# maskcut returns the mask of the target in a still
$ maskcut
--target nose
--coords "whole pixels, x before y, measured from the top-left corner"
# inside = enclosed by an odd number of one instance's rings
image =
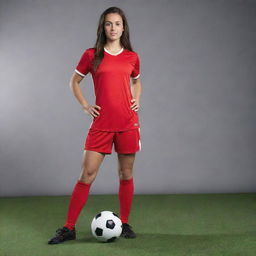
[[[115,30],[113,29],[117,26],[114,24],[111,25],[111,30]]]

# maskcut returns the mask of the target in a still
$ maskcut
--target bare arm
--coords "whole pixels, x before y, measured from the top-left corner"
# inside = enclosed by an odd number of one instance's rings
[[[139,102],[140,98],[141,92],[142,91],[140,78],[136,79],[132,79],[132,83],[131,90],[133,98],[138,100]]]
[[[140,106],[140,98],[142,89],[141,84],[140,78],[136,79],[132,79],[131,90],[134,101],[135,101],[133,105],[132,104],[132,109],[134,110],[138,110]],[[137,104],[137,108],[136,106]]]
[[[83,108],[84,107],[88,107],[88,105],[89,105],[87,101],[84,97],[81,90],[80,85],[80,83],[82,80],[84,78],[75,72],[73,72],[73,73],[70,80],[70,84],[69,84],[72,91],[74,95],[77,99]]]
[[[83,95],[80,87],[80,83],[84,77],[78,74],[74,71],[71,77],[69,85],[74,95],[78,101],[81,105],[83,110],[88,114],[92,115],[94,117],[100,114],[96,109],[100,109],[100,106],[95,105],[95,106],[90,105]]]

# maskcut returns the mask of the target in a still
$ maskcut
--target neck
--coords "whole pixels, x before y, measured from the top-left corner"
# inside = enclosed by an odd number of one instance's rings
[[[123,48],[121,44],[120,45],[120,41],[108,41],[105,45],[104,47],[110,51],[114,51],[112,52],[118,51],[122,48]]]

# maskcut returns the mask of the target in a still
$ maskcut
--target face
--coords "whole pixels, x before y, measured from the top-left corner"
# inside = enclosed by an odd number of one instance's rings
[[[124,30],[123,25],[122,17],[119,14],[115,13],[111,13],[106,15],[104,24],[104,28],[107,39],[112,41],[117,40],[119,40]]]

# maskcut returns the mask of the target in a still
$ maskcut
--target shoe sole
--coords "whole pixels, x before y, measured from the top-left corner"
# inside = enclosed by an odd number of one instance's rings
[[[62,243],[69,240],[75,240],[77,238],[68,238],[64,240],[59,242],[49,243],[48,241],[48,244],[57,244]]]
[[[121,235],[121,237],[131,239],[129,238],[133,239],[131,238],[136,238],[136,236],[128,237],[130,236]]]

